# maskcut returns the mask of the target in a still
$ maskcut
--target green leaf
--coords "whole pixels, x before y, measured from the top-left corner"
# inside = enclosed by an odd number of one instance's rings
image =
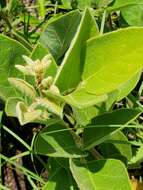
[[[16,106],[16,115],[19,120],[19,121],[21,125],[25,125],[25,124],[33,122],[39,118],[40,118],[40,116],[42,112],[41,110],[37,110],[31,109],[33,110],[28,109],[28,107],[22,102],[18,102]]]
[[[76,122],[80,125],[85,126],[91,122],[91,118],[92,119],[98,115],[99,109],[96,107],[92,106],[87,108],[81,109],[77,108],[73,108],[73,112],[75,116],[76,120]]]
[[[107,97],[106,93],[105,95],[98,96],[91,94],[87,93],[84,88],[80,88],[76,90],[72,93],[66,96],[63,96],[63,97],[68,104],[78,108],[86,108],[90,106],[96,105],[98,103],[106,101],[108,97]]]
[[[55,175],[49,176],[49,180],[48,181],[42,189],[43,190],[56,190],[54,189],[61,190],[78,190],[78,189],[70,172],[71,171],[68,171],[65,169],[61,167],[58,167],[54,174]]]
[[[9,83],[24,95],[27,95],[25,96],[32,98],[30,99],[34,99],[36,96],[36,92],[32,85],[31,85],[24,80],[17,78],[8,78]]]
[[[136,74],[132,77],[132,78],[125,83],[121,85],[119,89],[118,88],[118,92],[117,99],[115,100],[119,101],[128,95],[136,86],[140,78],[141,74],[141,72],[140,72]]]
[[[98,29],[94,19],[91,14],[89,10],[90,9],[86,9],[82,17],[81,21],[74,38],[69,49],[68,50],[58,71],[54,82],[59,88],[61,92],[63,92],[67,90],[72,89],[76,87],[80,81],[84,63],[85,49],[85,43],[87,39],[98,34]],[[88,28],[87,26],[88,24]]]
[[[5,109],[5,113],[6,111],[7,116],[13,117],[17,117],[16,111],[16,107],[17,103],[23,101],[23,99],[22,98],[10,97],[12,98],[8,98],[6,102]]]
[[[52,54],[56,61],[60,60],[62,58],[69,47],[72,40],[74,36],[81,18],[79,11],[75,10],[77,11],[73,11],[55,20],[50,23],[48,23],[44,30],[41,34],[39,41],[46,47],[48,48],[51,54]]]
[[[45,56],[49,54],[49,52],[47,48],[42,45],[42,44],[38,42],[35,46],[34,45],[33,51],[32,51],[30,56],[32,60],[40,59],[40,60]]]
[[[109,93],[108,94],[108,98],[104,104],[103,102],[104,106],[105,111],[107,111],[111,110],[112,107],[116,101],[118,96],[119,92],[118,90],[115,90]]]
[[[108,33],[101,36],[90,39],[87,43],[87,48],[85,62],[84,70],[82,78],[83,80],[81,86],[85,88],[88,93],[99,95],[105,94],[120,88],[123,84],[129,80],[139,72],[143,67],[142,59],[143,59],[142,53],[143,52],[141,47],[143,43],[143,37],[142,39],[143,32],[143,28],[128,28],[122,29],[117,31]]]
[[[126,7],[121,10],[121,13],[126,22],[131,26],[143,26],[143,5],[133,5],[135,6],[130,6]]]
[[[73,158],[80,157],[88,155],[87,154],[83,152],[78,148],[76,144],[73,136],[71,132],[70,128],[68,128],[63,124],[61,122],[57,122],[46,127],[39,133],[34,143],[35,151],[37,154],[46,155],[52,157],[60,157],[69,158]]]
[[[126,163],[132,158],[132,152],[131,145],[127,138],[121,131],[118,131],[116,132],[112,135],[109,137],[109,139],[100,145],[100,150],[102,154],[104,157],[105,158],[113,158],[120,159]]]
[[[91,162],[83,163],[80,162],[75,160],[70,160],[70,167],[74,178],[78,185],[81,190],[119,190],[123,189],[124,190],[132,190],[129,178],[125,167],[123,163],[117,160],[110,159],[108,160],[100,160]]]
[[[114,134],[114,133],[122,128],[127,124],[134,120],[136,118],[141,114],[141,111],[137,109],[120,109],[100,115],[94,118],[91,123],[87,128],[85,128],[83,135],[84,149],[89,149],[97,145],[102,143],[110,138],[110,135]],[[113,128],[112,125],[115,125]],[[117,128],[116,126],[117,124]]]
[[[9,83],[7,79],[9,77],[17,77],[21,76],[15,67],[16,64],[23,64],[24,62],[22,55],[29,55],[30,52],[23,46],[18,42],[3,35],[0,35],[0,74],[1,78],[0,83],[0,97],[5,100],[5,99],[9,97],[19,96],[21,95],[17,92],[15,90]]]
[[[112,92],[108,93],[108,98],[105,103],[106,107],[105,105],[107,112],[110,109],[113,104],[114,103],[121,100],[129,94],[136,86],[140,78],[141,74],[141,72],[140,72],[136,74],[135,74],[131,79],[121,85],[118,89],[119,90],[116,90]]]
[[[55,159],[60,166],[68,170],[69,170],[69,159],[67,158],[58,157],[56,158]]]
[[[112,11],[124,8],[125,7],[135,5],[143,5],[143,0],[115,0],[114,4],[111,6],[109,6],[107,10],[110,11]]]

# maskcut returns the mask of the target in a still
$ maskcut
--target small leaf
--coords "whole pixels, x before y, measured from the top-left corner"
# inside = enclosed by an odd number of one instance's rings
[[[39,120],[37,119],[41,117],[39,116],[43,113],[42,112],[41,110],[31,110],[22,102],[18,102],[16,106],[16,115],[19,120],[20,124],[23,125],[24,125],[28,123],[34,122],[35,120]]]
[[[30,84],[23,80],[18,78],[8,78],[9,83],[13,86],[19,91],[23,94],[27,96],[32,98],[33,100],[36,96],[36,92],[34,88]]]
[[[125,167],[123,163],[117,160],[110,159],[106,160],[101,160],[84,163],[82,163],[77,160],[72,160],[71,158],[70,163],[70,167],[74,178],[77,183],[79,188],[82,190],[98,190],[102,189],[103,190],[119,190],[123,189],[124,190],[131,190],[131,186],[127,172]]]
[[[10,97],[12,98],[8,98],[6,102],[5,109],[5,113],[6,111],[7,116],[13,117],[17,117],[16,110],[16,106],[18,102],[23,101],[22,98]]]
[[[38,135],[34,143],[35,151],[37,154],[46,155],[52,157],[56,157],[73,158],[82,157],[87,155],[87,154],[83,152],[78,148],[76,144],[73,136],[70,130],[70,128],[67,128],[63,123],[59,122],[49,125],[42,130],[41,131]]]

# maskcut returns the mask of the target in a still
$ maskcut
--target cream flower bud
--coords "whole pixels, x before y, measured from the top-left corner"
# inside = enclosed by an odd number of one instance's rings
[[[51,76],[50,76],[46,78],[44,79],[43,79],[41,83],[44,88],[49,88],[51,85],[53,81],[53,77]]]
[[[60,92],[57,86],[53,85],[51,85],[49,90],[54,93],[56,94],[60,94]]]

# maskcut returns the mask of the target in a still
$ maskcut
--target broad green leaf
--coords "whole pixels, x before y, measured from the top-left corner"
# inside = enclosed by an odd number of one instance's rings
[[[86,108],[90,106],[96,105],[98,103],[106,101],[108,97],[107,97],[106,93],[105,95],[98,96],[91,94],[87,93],[84,88],[80,88],[76,90],[72,93],[66,96],[63,96],[63,97],[68,104],[78,108]]]
[[[61,167],[58,167],[53,176],[49,176],[48,182],[46,184],[42,189],[43,190],[56,190],[54,189],[61,190],[78,190],[78,188],[75,183],[71,173],[65,169]]]
[[[20,95],[9,83],[7,79],[9,77],[17,77],[21,76],[20,74],[15,67],[16,64],[23,64],[24,62],[22,55],[29,55],[30,52],[23,46],[18,42],[10,38],[3,35],[0,35],[0,74],[1,78],[0,83],[0,98],[1,96],[4,100],[5,99],[9,97],[19,96]]]
[[[49,158],[48,161],[48,167],[47,165],[48,171],[48,180],[43,188],[43,190],[48,190],[46,189],[55,190],[55,189],[62,190],[78,190],[77,184],[75,182],[69,169],[69,159],[57,158]],[[59,164],[60,163],[56,161],[61,159],[66,160],[67,163],[68,161],[68,168],[65,169],[65,165],[63,162],[64,167]]]
[[[36,92],[33,86],[28,83],[24,80],[17,78],[8,78],[9,83],[15,88],[16,88],[16,90],[20,91],[23,95],[27,95],[25,96],[32,98],[30,99],[34,99],[36,96]]]
[[[81,86],[85,88],[87,92],[98,95],[105,94],[120,88],[124,83],[128,81],[140,71],[143,67],[142,61],[143,57],[142,55],[143,51],[141,47],[143,43],[143,37],[142,39],[143,32],[143,28],[125,28],[127,29],[116,30],[118,31],[108,33],[101,36],[90,39],[87,43],[87,49],[86,53],[84,71],[82,77],[83,81]]]
[[[115,0],[114,4],[107,9],[107,10],[112,11],[124,8],[125,7],[135,5],[143,5],[143,0]]]
[[[48,49],[43,46],[42,44],[38,43],[33,50],[31,54],[31,58],[34,60],[39,59],[41,60],[44,56],[48,55],[49,53]],[[46,72],[44,77],[51,76],[53,76],[54,77],[57,71],[57,66],[53,58],[52,57],[51,55],[52,61],[52,62]]]
[[[109,137],[109,139],[100,145],[100,150],[102,154],[104,157],[105,158],[113,158],[120,159],[126,163],[132,158],[132,152],[131,145],[127,138],[121,131],[118,131],[116,132],[112,135]]]
[[[129,80],[121,85],[118,89],[119,90],[116,90],[110,93],[108,93],[108,98],[105,103],[107,112],[111,107],[113,104],[114,103],[121,100],[129,94],[136,86],[140,78],[141,74],[141,72],[138,73],[134,75],[136,76],[134,76]]]
[[[63,92],[67,90],[75,88],[77,86],[81,79],[81,74],[83,69],[85,52],[85,43],[87,39],[98,34],[98,29],[94,19],[91,14],[89,10],[90,9],[86,9],[83,15],[79,26],[75,36],[72,42],[70,47],[67,52],[60,67],[58,72],[57,73],[54,83],[58,86],[61,92]],[[88,24],[88,28],[87,26]]]
[[[42,111],[40,110],[34,110],[34,109],[32,110],[28,109],[28,107],[22,102],[18,102],[16,106],[16,115],[19,120],[20,124],[23,125],[24,125],[28,123],[35,122],[33,121],[38,120],[39,117],[40,119],[40,115],[42,114]]]
[[[34,143],[35,151],[37,154],[46,155],[52,157],[60,157],[69,158],[73,158],[80,157],[88,155],[87,154],[81,151],[77,146],[75,142],[75,140],[71,132],[70,128],[68,128],[63,124],[59,122],[57,122],[57,123],[49,125],[42,130],[41,131],[38,135]]]
[[[134,157],[130,160],[130,164],[138,164],[142,163],[143,159],[143,145],[141,145],[138,149],[135,156],[132,156]]]
[[[55,159],[60,166],[68,170],[69,170],[69,159],[67,158],[58,157],[56,158]]]
[[[17,103],[23,101],[22,98],[10,97],[12,98],[8,98],[6,102],[5,109],[5,113],[6,111],[7,116],[13,117],[17,117],[16,111],[16,107]]]
[[[39,41],[46,47],[48,48],[51,54],[52,54],[56,61],[58,61],[63,58],[63,57],[65,53],[69,47],[72,40],[74,36],[80,21],[81,17],[80,13],[76,10],[77,11],[73,11],[55,20],[50,23],[48,23],[44,30],[41,34]]]
[[[76,108],[73,107],[73,112],[75,116],[76,120],[76,122],[80,125],[85,126],[90,123],[91,119],[92,119],[97,116],[99,112],[99,108],[95,107],[96,106],[92,106],[87,108],[82,109]]]
[[[115,90],[109,93],[108,94],[108,98],[105,102],[104,104],[105,110],[105,111],[109,111],[112,107],[116,101],[117,99],[117,95],[118,97],[119,91],[117,90]]]
[[[31,53],[30,57],[32,58],[30,59],[37,60],[35,59],[40,59],[40,60],[45,56],[48,54],[49,54],[49,52],[47,48],[42,45],[42,44],[38,42],[34,47],[32,52]]]
[[[114,133],[122,128],[127,124],[128,124],[135,119],[141,114],[141,111],[137,109],[120,109],[100,115],[94,118],[89,126],[84,130],[83,137],[84,149],[89,149],[97,145],[102,143],[109,138],[110,138],[110,135],[114,134]],[[112,125],[115,125],[113,128]],[[116,126],[117,124],[117,128]]]
[[[121,10],[121,13],[126,22],[131,26],[143,26],[143,5],[133,5],[135,6],[130,6],[126,7]]]
[[[110,159],[108,160],[100,160],[91,162],[83,163],[80,162],[75,160],[70,160],[70,167],[74,178],[78,185],[81,190],[128,190],[132,190],[129,178],[125,167],[123,163],[117,160]]]
[[[132,77],[132,78],[120,86],[118,90],[117,101],[119,101],[128,95],[136,86],[140,78],[141,74],[141,72],[140,72],[136,74]]]

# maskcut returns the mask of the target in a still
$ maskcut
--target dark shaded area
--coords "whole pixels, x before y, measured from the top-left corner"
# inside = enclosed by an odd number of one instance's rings
[[[4,164],[2,168],[2,180],[4,185],[8,187],[12,190],[31,190],[31,186],[27,180],[26,176],[16,170],[16,168],[10,164]],[[32,138],[35,132],[39,131],[42,127],[37,124],[29,124],[24,126],[20,126],[18,121],[16,118],[12,118],[8,117],[4,114],[2,120],[2,124],[6,126],[13,132],[26,142],[26,143],[30,145],[31,143]],[[5,156],[9,158],[23,152],[28,150],[20,143],[20,142],[11,135],[2,129],[1,132],[2,141],[1,145],[2,151],[1,153]],[[40,176],[43,170],[43,166],[35,156],[34,159],[34,164],[32,161],[30,155],[27,156],[25,156],[21,159],[18,159],[18,164],[28,169],[33,172],[38,172]],[[35,167],[36,165],[36,169],[35,171]],[[46,157],[45,162],[47,159]],[[37,183],[36,180],[35,183]]]

